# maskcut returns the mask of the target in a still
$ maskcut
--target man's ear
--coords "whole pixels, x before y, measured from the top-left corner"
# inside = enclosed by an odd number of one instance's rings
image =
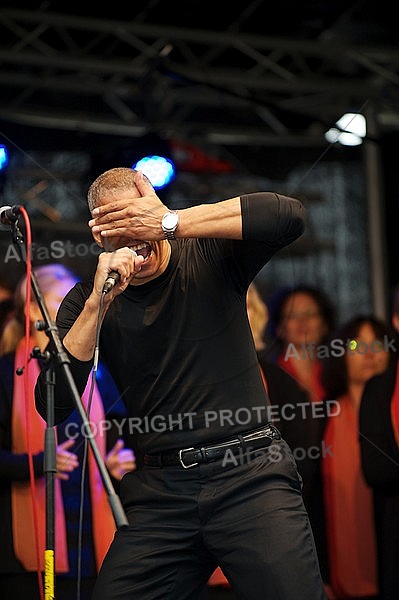
[[[399,332],[399,315],[395,313],[392,316],[392,324],[396,331]]]

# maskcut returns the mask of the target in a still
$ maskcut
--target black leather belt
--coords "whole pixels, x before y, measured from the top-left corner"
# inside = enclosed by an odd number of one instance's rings
[[[145,466],[154,466],[159,467],[179,465],[186,469],[223,458],[227,450],[237,454],[240,451],[250,451],[269,446],[273,440],[281,439],[281,435],[278,429],[272,425],[269,424],[260,428],[240,434],[222,441],[199,448],[191,447],[158,454],[145,454],[143,460]]]

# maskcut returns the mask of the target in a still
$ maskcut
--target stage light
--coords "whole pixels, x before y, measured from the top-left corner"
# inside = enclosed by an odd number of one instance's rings
[[[156,155],[151,155],[142,158],[135,163],[132,168],[142,171],[148,178],[155,189],[162,189],[172,181],[176,174],[175,164],[170,159]]]
[[[0,144],[0,171],[4,169],[8,164],[8,154],[6,146],[2,144]]]
[[[334,143],[338,142],[342,145],[353,146],[361,145],[366,134],[366,119],[362,114],[356,113],[345,113],[336,123],[336,128],[330,128],[325,134],[326,140],[330,143]]]

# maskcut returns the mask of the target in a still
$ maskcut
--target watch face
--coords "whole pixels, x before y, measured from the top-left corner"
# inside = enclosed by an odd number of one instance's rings
[[[167,213],[163,218],[162,223],[163,227],[168,230],[171,230],[175,228],[178,222],[178,215],[174,213]]]

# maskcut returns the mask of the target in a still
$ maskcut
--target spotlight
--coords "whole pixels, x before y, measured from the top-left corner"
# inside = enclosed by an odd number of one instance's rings
[[[8,154],[6,146],[2,144],[0,144],[0,171],[4,169],[8,164]]]
[[[366,119],[362,114],[356,113],[345,113],[336,123],[336,127],[329,129],[325,134],[326,140],[330,143],[338,142],[343,145],[352,146],[361,145],[366,134]]]
[[[173,180],[176,174],[175,164],[169,159],[158,155],[153,155],[140,158],[131,168],[142,171],[148,178],[155,189],[159,189],[163,188]]]

